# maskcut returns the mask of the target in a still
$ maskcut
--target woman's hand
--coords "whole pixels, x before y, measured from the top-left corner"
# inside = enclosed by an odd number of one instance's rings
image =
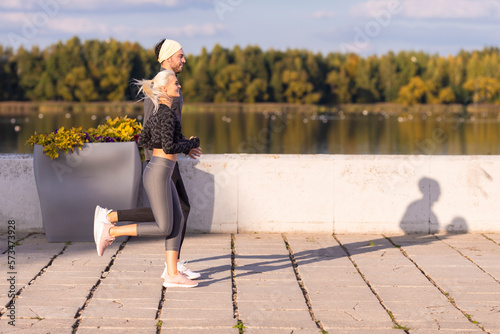
[[[201,146],[197,148],[191,149],[187,156],[192,157],[190,158],[195,159],[199,158],[202,152]]]
[[[191,149],[187,155],[193,159],[195,159],[199,158],[202,152],[202,151],[201,147],[197,147],[199,148],[195,148]],[[198,139],[199,141],[199,138],[195,136],[191,136],[189,139],[189,140],[194,139]]]

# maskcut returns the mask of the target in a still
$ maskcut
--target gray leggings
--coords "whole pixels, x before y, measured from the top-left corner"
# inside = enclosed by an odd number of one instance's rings
[[[153,156],[151,160],[146,167],[143,174],[143,180],[144,186],[150,201],[152,211],[155,218],[155,222],[142,222],[137,224],[137,236],[144,237],[166,236],[165,249],[169,251],[179,251],[182,238],[182,233],[184,221],[176,189],[171,178],[176,162],[165,158]]]

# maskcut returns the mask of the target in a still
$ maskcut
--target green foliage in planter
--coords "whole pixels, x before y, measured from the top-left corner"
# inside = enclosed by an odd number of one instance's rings
[[[60,149],[66,153],[73,152],[75,148],[80,148],[84,145],[85,134],[82,130],[82,127],[72,128],[68,130],[62,127],[55,131],[50,133],[42,133],[40,134],[36,133],[30,137],[27,143],[32,145],[38,144],[43,146],[43,152],[51,158],[51,159],[58,158]]]
[[[104,142],[120,142],[137,141],[138,137],[142,130],[142,125],[134,119],[130,119],[126,116],[107,120],[105,124],[100,125],[96,128],[91,128],[84,132],[81,127],[74,127],[68,130],[62,127],[55,131],[50,133],[44,133],[40,134],[36,133],[30,137],[27,143],[33,145],[38,144],[43,146],[43,152],[52,159],[59,158],[59,151],[64,151],[65,153],[72,152],[77,148],[80,149],[85,143]]]
[[[124,117],[118,117],[113,119],[109,119],[105,124],[99,126],[95,129],[91,128],[87,131],[88,137],[86,142],[118,142],[137,141],[137,139],[142,130],[142,125],[134,119],[130,119],[126,116]]]

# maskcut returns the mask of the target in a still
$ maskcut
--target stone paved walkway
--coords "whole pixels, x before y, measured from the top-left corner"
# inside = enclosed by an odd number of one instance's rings
[[[393,236],[373,235],[300,235],[286,234],[188,235],[183,248],[182,258],[190,260],[189,267],[202,274],[198,287],[191,289],[163,288],[160,276],[163,269],[163,239],[133,239],[113,244],[102,257],[97,257],[94,243],[47,243],[43,234],[17,235],[18,242],[13,248],[9,259],[7,237],[4,233],[0,238],[2,256],[0,290],[0,333],[221,333],[338,333],[347,334],[426,333],[500,333],[500,234],[428,235]]]

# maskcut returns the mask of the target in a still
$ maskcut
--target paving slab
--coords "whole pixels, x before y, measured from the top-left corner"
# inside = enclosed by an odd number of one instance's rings
[[[19,333],[26,334],[45,334],[47,333],[52,334],[65,333],[70,334],[72,331],[72,327],[76,319],[56,319],[52,318],[50,319],[16,319],[15,326],[11,326],[4,320],[0,320],[0,333],[11,333],[15,334]]]
[[[263,309],[244,309],[246,308],[240,310],[242,320],[246,327],[250,328],[254,327],[265,328],[288,328],[290,332],[296,329],[309,329],[316,330],[317,328],[316,324],[306,310],[300,310],[282,309],[278,310],[274,309],[273,310]],[[262,333],[266,332],[264,329]]]
[[[163,327],[162,325],[161,329],[161,333],[168,333],[175,334],[179,333],[186,334],[199,334],[197,333],[204,334],[237,334],[239,333],[238,329],[231,327],[209,327],[187,328],[183,327],[173,328]]]
[[[115,330],[128,329],[136,329],[155,330],[158,323],[158,321],[153,319],[130,319],[122,318],[118,319],[112,318],[89,318],[83,317],[79,325],[78,330],[78,334],[83,328],[90,329],[94,329],[94,333],[96,329],[110,329],[114,328]]]
[[[237,320],[234,318],[232,310],[204,309],[193,309],[189,310],[185,309],[169,309],[161,313],[160,319],[163,323],[162,327],[171,328],[200,327],[231,327],[237,325]]]
[[[486,237],[485,235],[475,234],[465,234],[451,237],[451,238],[446,235],[437,235],[441,240],[465,256],[478,267],[493,277],[498,282],[500,282],[500,246],[491,239]],[[458,276],[464,276],[463,274]]]
[[[261,328],[317,328],[310,314],[302,291],[297,280],[286,244],[281,235],[255,235],[236,235],[234,243],[235,251],[235,261],[238,265],[235,269],[235,282],[237,289],[237,298],[239,318],[248,328],[256,327]],[[280,278],[271,280],[267,278],[277,273],[281,273]],[[254,276],[253,273],[265,273],[271,274],[266,277]],[[254,252],[257,248],[260,252]],[[242,280],[243,276],[247,280]]]
[[[387,328],[374,327],[368,328],[354,328],[356,329],[348,328],[335,327],[329,328],[327,326],[326,330],[330,332],[328,333],[339,334],[394,334],[401,334],[405,333],[405,331],[401,329]]]
[[[360,275],[344,250],[332,236],[310,237],[305,243],[299,238],[295,236],[287,236],[290,247],[298,264],[298,272],[307,291],[315,317],[319,320],[324,327],[339,326],[360,329],[371,325],[380,328],[391,328],[393,324],[389,316]]]
[[[94,318],[117,319],[123,318],[131,320],[140,320],[155,319],[162,295],[162,278],[145,272],[156,262],[158,268],[163,268],[164,256],[164,240],[156,238],[147,239],[131,238],[116,257],[106,276],[101,280],[88,304],[81,314],[82,318]],[[137,268],[130,276],[119,265],[124,263],[132,264]]]
[[[322,332],[318,329],[309,328],[305,329],[289,328],[282,328],[262,327],[248,327],[244,329],[244,333],[247,334],[269,333],[270,334],[291,334],[289,333],[298,334],[303,334],[320,333]]]
[[[500,245],[500,234],[495,234],[485,233],[487,234],[482,234],[486,237],[490,239],[497,244]]]
[[[414,334],[468,334],[483,333],[485,332],[480,329],[469,329],[465,330],[449,329],[451,330],[445,329],[434,330],[428,329],[419,329],[413,330],[412,328],[411,333]]]

